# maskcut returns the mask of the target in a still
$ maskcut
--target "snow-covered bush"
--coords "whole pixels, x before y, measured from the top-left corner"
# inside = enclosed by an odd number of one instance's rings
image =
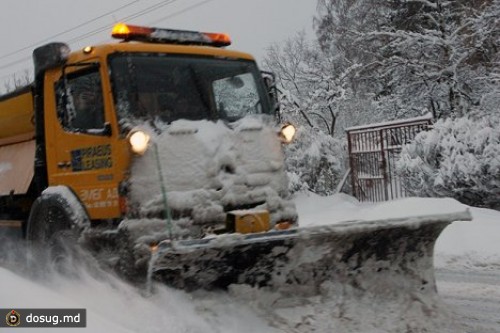
[[[468,205],[496,208],[500,208],[500,121],[491,119],[484,119],[478,120],[465,117],[453,120],[449,119],[437,121],[432,130],[420,133],[411,144],[404,146],[397,168],[402,180],[403,185],[410,194],[419,196],[444,197],[452,197]]]
[[[332,137],[321,131],[303,127],[297,130],[297,135],[294,142],[285,147],[286,164],[290,185],[290,192],[295,192],[305,190],[309,190],[319,194],[326,195],[332,194],[335,190],[337,185],[343,177],[345,170],[346,151],[344,142],[338,139]]]

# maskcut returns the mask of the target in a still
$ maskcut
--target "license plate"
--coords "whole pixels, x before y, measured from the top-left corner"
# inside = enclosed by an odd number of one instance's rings
[[[235,211],[227,212],[226,223],[226,227],[228,231],[233,232],[244,234],[263,232],[270,230],[270,213],[266,210],[239,210]]]

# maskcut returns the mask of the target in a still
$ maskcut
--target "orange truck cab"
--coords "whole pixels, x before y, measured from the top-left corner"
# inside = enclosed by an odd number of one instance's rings
[[[224,49],[231,43],[227,35],[142,27],[119,24],[113,29],[113,36],[123,42],[88,47],[72,53],[64,43],[51,43],[34,50],[35,79],[33,84],[0,98],[0,210],[1,226],[21,230],[23,235],[32,240],[45,240],[65,229],[81,230],[90,226],[109,225],[115,226],[127,218],[192,219],[200,237],[209,229],[232,228],[247,232],[264,231],[277,225],[294,223],[296,215],[293,205],[287,196],[283,157],[279,148],[282,142],[291,140],[290,126],[280,132],[276,119],[277,111],[276,93],[269,75],[263,76],[250,54]],[[239,219],[241,210],[259,212],[257,218],[266,223],[242,225],[249,217]],[[274,123],[266,127],[257,123],[241,124],[241,119],[251,116],[273,119]],[[217,155],[219,140],[209,141],[207,137],[228,138],[232,146],[224,150],[227,154]],[[149,183],[133,177],[136,171],[152,178]],[[198,199],[186,204],[179,203],[185,197]],[[221,129],[225,134],[209,136]],[[150,159],[150,164],[142,166],[141,162]],[[160,198],[171,200],[161,203]]]

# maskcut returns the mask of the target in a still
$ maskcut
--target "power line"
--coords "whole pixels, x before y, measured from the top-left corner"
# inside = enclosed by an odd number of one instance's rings
[[[216,1],[214,0],[205,0],[200,2],[193,5],[187,7],[174,13],[170,14],[166,16],[151,22],[149,22],[149,26],[154,25],[165,20],[166,19],[172,18],[194,9],[202,6],[210,2]],[[179,0],[174,0],[171,2],[175,2]]]
[[[140,0],[136,0],[131,2],[112,11],[108,12],[81,24],[77,26],[47,38],[35,44],[32,44],[10,53],[2,56],[0,58],[1,59],[34,47],[44,42],[49,41],[56,37],[68,32],[73,31],[87,24],[95,21],[105,16],[116,12]],[[179,0],[164,0],[157,3],[139,11],[139,12],[133,14],[125,17],[119,20],[127,20],[135,18],[147,14],[152,11],[160,8]],[[109,29],[110,25],[108,24],[99,28],[83,34],[76,37],[72,39],[67,42],[69,44],[74,43]],[[0,65],[0,70],[31,60],[31,56],[28,56],[21,59],[16,60],[1,66]]]
[[[31,56],[27,56],[27,57],[13,61],[4,65],[0,66],[0,70],[3,69],[7,68],[14,65],[25,62],[29,60],[31,60]]]
[[[26,68],[23,68],[9,74],[1,76],[0,78],[0,82],[5,82],[6,79],[10,79],[14,77],[18,73],[23,73],[27,71],[30,72],[30,69]],[[23,62],[27,61],[27,59],[23,59]]]
[[[90,20],[84,22],[76,26],[56,34],[46,38],[36,43],[34,43],[22,48],[4,55],[0,56],[0,60],[8,57],[31,48],[33,48],[45,42],[51,41],[55,38],[67,33],[73,31],[98,20],[106,16],[114,13],[132,5],[141,0],[135,0],[106,13],[100,15]],[[0,70],[31,60],[31,55],[26,57],[10,62],[4,65],[0,66]],[[13,74],[11,74],[1,77],[3,79]]]
[[[163,7],[170,4],[179,1],[177,0],[166,0],[155,4],[142,10],[138,12],[122,18],[121,17],[120,21],[125,21],[133,19],[147,14],[155,10]],[[83,34],[72,39],[67,42],[70,44],[75,43],[79,41],[95,35],[109,29],[111,25],[107,24],[100,27],[89,32]]]
[[[213,1],[216,1],[214,0],[205,0],[195,4],[187,7],[181,10],[166,16],[160,19],[148,23],[149,26],[154,25],[166,19],[178,16],[184,13]],[[102,43],[106,41],[107,40],[102,40],[98,43]],[[179,0],[177,0],[172,0],[172,2],[175,2]],[[124,22],[127,19],[123,19]]]
[[[114,13],[132,5],[140,0],[135,0],[113,10],[103,14],[99,15],[99,16],[84,22],[64,31],[61,32],[46,38],[42,40],[24,47],[6,54],[0,56],[0,60],[6,58],[15,54],[35,47],[43,43],[53,40],[58,37],[65,34],[73,31],[82,27],[98,20],[106,16]]]
[[[0,56],[0,60],[4,58],[23,51],[27,49],[32,48],[44,42],[50,41],[54,38],[75,30],[106,16],[118,11],[139,1],[140,0],[135,0],[112,11],[108,12],[90,20],[52,36],[45,39],[37,43],[22,48],[6,55]],[[131,20],[149,13],[155,10],[176,2],[180,0],[164,0],[148,7],[128,16],[121,18],[120,21],[124,21]],[[207,4],[216,0],[204,0],[195,4],[156,20],[150,24],[155,24],[170,18],[175,17]],[[111,24],[107,24],[69,40],[67,43],[72,44],[90,37],[109,29]],[[31,60],[31,56],[29,56],[0,66],[0,70]],[[7,75],[0,78],[2,79],[11,75]]]
[[[156,24],[165,20],[179,15],[184,13],[202,6],[215,0],[205,0],[198,3],[187,7],[181,10],[151,22],[152,26],[154,24]]]

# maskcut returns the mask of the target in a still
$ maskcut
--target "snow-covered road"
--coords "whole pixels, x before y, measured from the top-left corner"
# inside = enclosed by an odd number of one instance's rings
[[[438,292],[453,317],[466,333],[500,333],[500,212],[492,210],[476,208],[470,208],[474,221],[456,222],[446,228],[436,243],[435,254],[436,276]],[[460,204],[450,199],[425,200],[413,198],[377,204],[362,204],[347,196],[339,195],[328,197],[321,197],[311,194],[299,196],[297,201],[300,216],[305,224],[332,223],[343,220],[352,220],[370,218],[377,218],[382,216],[399,217],[420,210],[427,213],[447,212],[451,210],[459,209]]]
[[[400,316],[403,310],[380,307],[376,313],[369,313],[359,304],[343,300],[341,308],[337,299],[314,298],[289,300],[250,288],[236,286],[227,293],[201,293],[189,294],[159,285],[153,296],[144,296],[142,292],[107,273],[97,270],[80,271],[78,278],[63,277],[54,273],[44,277],[28,277],[18,258],[12,258],[0,266],[0,303],[2,308],[87,308],[87,332],[201,332],[205,333],[262,332],[327,332],[358,333],[409,332],[410,328],[400,329],[396,315]],[[438,289],[447,310],[440,318],[453,323],[454,329],[436,330],[430,332],[500,333],[500,212],[489,210],[472,208],[473,222],[457,222],[446,228],[436,244],[435,259]],[[426,213],[445,213],[462,210],[466,207],[450,199],[413,199],[377,204],[362,204],[347,196],[341,195],[323,198],[310,194],[301,194],[296,200],[302,225],[330,224],[346,220],[392,218],[422,212],[423,206]],[[410,322],[414,327],[425,326],[426,316],[416,316]],[[364,313],[354,320],[359,322],[354,326],[351,318],[342,315],[345,313]],[[57,333],[76,330],[58,328]],[[36,329],[42,332],[56,331],[49,329]],[[424,332],[417,329],[410,332]],[[372,322],[375,317],[379,322]]]
[[[438,287],[438,291],[444,301],[456,315],[456,318],[462,326],[466,328],[466,332],[475,333],[496,333],[500,332],[500,270],[477,270],[464,269],[460,270],[454,269],[437,269],[436,276]]]

